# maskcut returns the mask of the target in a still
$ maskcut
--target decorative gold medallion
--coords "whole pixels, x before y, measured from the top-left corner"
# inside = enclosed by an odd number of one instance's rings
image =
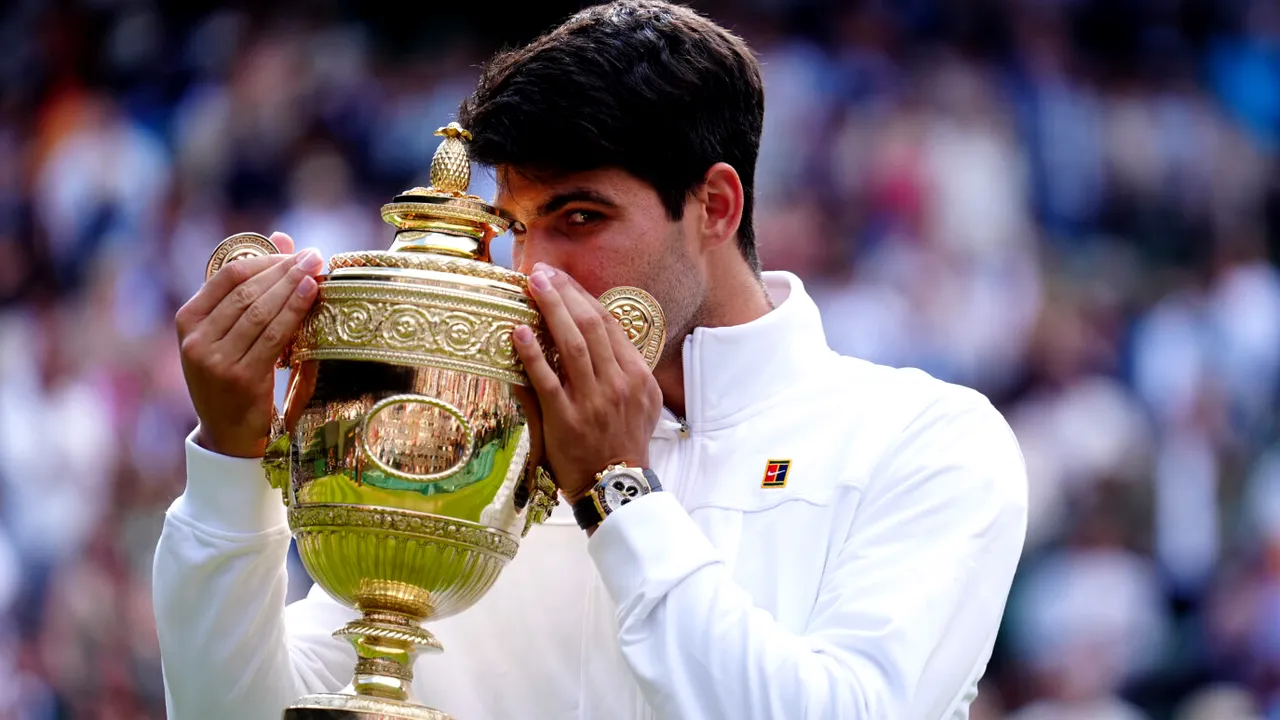
[[[599,300],[618,321],[629,338],[641,352],[651,371],[655,368],[666,342],[666,325],[665,316],[657,300],[643,289],[629,286],[618,286],[600,296]]]
[[[280,250],[266,237],[258,233],[246,232],[233,235],[225,239],[216,247],[209,260],[206,269],[206,282],[211,278],[225,265],[237,260],[274,254],[278,254]]]

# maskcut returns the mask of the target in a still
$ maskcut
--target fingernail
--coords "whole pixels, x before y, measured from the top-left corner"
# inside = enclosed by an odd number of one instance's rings
[[[518,325],[514,331],[514,336],[515,340],[523,344],[528,344],[532,342],[533,336],[531,329],[526,325]]]
[[[304,297],[306,296],[314,290],[317,284],[315,279],[309,275],[306,275],[299,283],[296,290],[297,294]]]
[[[323,266],[323,259],[317,250],[313,249],[308,249],[300,253],[296,264],[309,273],[313,273],[319,271]]]
[[[542,272],[549,278],[555,276],[557,272],[555,268],[543,262],[538,262],[533,266],[534,272]]]
[[[548,274],[541,270],[536,270],[530,277],[530,282],[537,290],[544,291],[551,289],[551,282]]]

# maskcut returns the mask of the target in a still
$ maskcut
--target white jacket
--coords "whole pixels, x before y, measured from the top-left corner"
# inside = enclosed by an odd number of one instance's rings
[[[444,654],[419,656],[414,679],[417,700],[465,720],[595,718],[926,720],[965,718],[991,652],[1026,531],[1026,477],[1021,453],[1005,420],[980,394],[912,370],[892,369],[837,355],[826,346],[817,309],[795,275],[765,273],[777,309],[748,325],[696,330],[683,341],[688,432],[666,412],[651,439],[651,461],[665,488],[619,510],[588,540],[563,503],[547,525],[534,528],[494,587],[474,608],[428,626],[444,644]],[[170,718],[272,718],[303,693],[341,690],[351,679],[355,652],[329,634],[355,615],[319,590],[285,608],[288,532],[280,494],[268,488],[258,462],[212,455],[187,440],[187,490],[170,507],[155,558],[154,595]],[[785,487],[761,487],[768,461],[791,460]]]

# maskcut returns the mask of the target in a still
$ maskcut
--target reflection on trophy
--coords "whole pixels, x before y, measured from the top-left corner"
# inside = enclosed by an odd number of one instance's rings
[[[409,702],[414,655],[420,650],[441,651],[440,643],[420,623],[465,611],[489,590],[531,526],[544,520],[556,503],[556,490],[544,468],[528,466],[529,437],[512,387],[527,382],[511,338],[517,324],[530,324],[545,349],[553,348],[536,308],[525,292],[526,276],[491,263],[488,241],[512,222],[502,212],[467,193],[470,176],[466,131],[451,123],[431,163],[431,187],[409,190],[382,208],[382,218],[397,229],[390,251],[345,252],[330,259],[329,273],[320,278],[317,301],[280,363],[291,370],[285,407],[275,423],[264,463],[270,483],[282,491],[290,525],[307,572],[332,596],[363,614],[334,634],[349,639],[358,653],[351,694],[308,695],[283,712],[286,719],[403,718],[440,720],[448,715]],[[653,367],[665,341],[665,322],[653,297],[636,288],[613,288],[601,298]],[[209,261],[208,276],[235,259],[277,251],[264,236],[246,233],[223,240]]]

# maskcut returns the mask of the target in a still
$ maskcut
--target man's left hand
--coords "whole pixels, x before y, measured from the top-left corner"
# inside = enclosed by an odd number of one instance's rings
[[[538,262],[530,276],[528,285],[558,351],[561,376],[552,369],[529,326],[519,326],[514,333],[515,345],[536,396],[536,407],[530,407],[529,393],[519,395],[530,420],[530,431],[542,430],[547,462],[564,497],[570,504],[585,496],[595,483],[595,476],[610,464],[625,463],[631,467],[648,467],[648,444],[662,408],[662,394],[642,355],[605,307],[565,273]]]

